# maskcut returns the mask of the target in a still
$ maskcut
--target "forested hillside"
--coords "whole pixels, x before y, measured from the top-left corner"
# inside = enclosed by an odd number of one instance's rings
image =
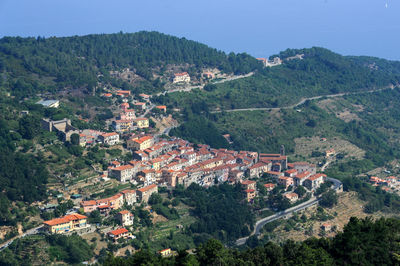
[[[205,87],[205,90],[192,92],[182,92],[160,96],[159,102],[172,106],[189,106],[199,102],[205,102],[208,110],[220,109],[225,110],[230,109],[260,107],[277,107],[288,106],[299,102],[301,98],[316,96],[376,89],[400,83],[400,63],[381,59],[376,59],[365,57],[346,57],[323,48],[312,48],[300,50],[288,50],[280,55],[284,58],[297,54],[304,54],[303,59],[296,59],[285,61],[282,65],[264,69],[251,77],[230,82]],[[376,67],[370,66],[376,61]]]
[[[16,208],[12,208],[12,202],[22,202],[31,203],[38,200],[44,200],[47,196],[45,184],[47,183],[48,173],[42,162],[42,158],[31,153],[25,153],[24,149],[17,149],[18,145],[25,146],[40,130],[40,121],[37,117],[29,116],[19,119],[17,115],[10,109],[10,105],[18,106],[18,102],[8,98],[0,100],[0,190],[0,225],[14,225],[25,218],[25,215]]]
[[[127,258],[115,257],[110,257],[106,260],[105,265],[216,265],[398,265],[400,261],[399,256],[400,251],[398,241],[400,226],[399,220],[393,219],[382,219],[375,221],[367,218],[363,220],[355,218],[351,218],[349,222],[345,227],[343,231],[331,239],[327,238],[316,239],[312,238],[302,242],[288,241],[279,245],[270,242],[263,246],[243,251],[239,251],[225,248],[221,243],[215,240],[211,240],[205,244],[198,247],[195,254],[189,254],[183,250],[176,256],[167,258],[163,258],[146,251],[141,251]]]
[[[201,69],[205,67],[215,67],[226,73],[242,74],[261,68],[261,64],[254,58],[246,54],[227,54],[200,43],[155,32],[140,32],[127,35],[123,33],[67,37],[63,38],[45,38],[39,37],[35,38],[5,37],[0,40],[0,71],[1,75],[0,82],[4,87],[12,88],[14,94],[20,96],[65,87],[86,87],[91,88],[97,85],[98,81],[110,82],[116,85],[123,86],[128,89],[132,87],[128,83],[120,82],[112,79],[109,74],[109,70],[118,70],[124,68],[134,69],[136,73],[146,81],[144,85],[152,87],[154,81],[153,74],[156,67],[159,75],[165,65],[174,64],[188,65],[195,69]]]

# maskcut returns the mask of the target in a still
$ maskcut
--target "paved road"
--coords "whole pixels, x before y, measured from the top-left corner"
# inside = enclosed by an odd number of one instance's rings
[[[157,96],[164,95],[168,93],[181,92],[188,92],[194,89],[203,89],[204,85],[200,85],[202,86],[193,86],[182,88],[180,88],[169,90],[155,94]],[[251,72],[249,73],[244,75],[240,75],[231,77],[218,81],[211,83],[212,84],[217,84],[231,81],[243,78],[249,77],[255,74],[253,73],[255,72]]]
[[[318,203],[320,199],[316,198],[317,197],[312,197],[311,199],[296,206],[290,208],[283,211],[270,216],[264,218],[256,222],[255,227],[253,231],[249,236],[241,238],[236,241],[236,245],[241,245],[245,244],[248,238],[253,235],[259,235],[262,228],[265,224],[272,222],[279,219],[284,219],[288,218],[295,212],[305,209]],[[342,184],[339,180],[331,178],[327,178],[327,180],[333,183],[333,189],[336,190],[342,189]]]
[[[231,112],[252,111],[268,111],[286,109],[292,109],[297,107],[305,103],[306,101],[311,100],[315,100],[323,98],[331,98],[340,97],[348,95],[352,95],[363,94],[367,93],[376,92],[389,89],[395,89],[392,87],[385,87],[387,88],[373,90],[363,91],[344,93],[333,94],[327,95],[322,95],[311,97],[306,98],[302,98],[299,102],[292,105],[282,107],[272,108],[262,108],[264,107],[258,108],[251,108],[233,109],[217,111],[213,111],[209,113],[212,113]]]
[[[40,229],[44,226],[42,225],[39,226],[34,228],[33,228],[27,231],[21,235],[19,235],[1,244],[0,245],[0,251],[8,247],[14,240],[25,237],[26,236],[31,235],[38,234]]]
[[[145,112],[141,115],[140,114],[139,118],[143,118],[144,117],[154,108],[155,108],[156,105],[155,104],[151,104],[149,108],[147,108]]]

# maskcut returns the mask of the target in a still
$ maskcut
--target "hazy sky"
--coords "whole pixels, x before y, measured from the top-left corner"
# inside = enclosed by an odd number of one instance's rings
[[[66,36],[96,33],[134,32],[142,30],[153,30],[201,42],[223,51],[245,52],[258,57],[271,55],[287,48],[299,48],[321,46],[346,55],[369,55],[400,60],[400,0],[240,0],[204,0],[200,1],[186,0],[20,0],[0,0],[0,36]]]

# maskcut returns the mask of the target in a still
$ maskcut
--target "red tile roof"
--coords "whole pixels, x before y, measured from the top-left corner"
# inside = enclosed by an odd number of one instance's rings
[[[244,180],[241,182],[244,186],[245,185],[255,184],[257,182],[255,181],[248,180]]]
[[[181,73],[176,73],[173,75],[178,76],[184,76],[189,74],[187,72],[183,72]]]
[[[64,216],[65,217],[58,218],[43,222],[45,224],[50,226],[54,226],[55,225],[67,223],[71,221],[79,220],[83,219],[87,219],[87,217],[83,215],[78,214],[76,213],[77,214],[72,214]]]
[[[319,174],[315,174],[308,178],[308,179],[312,181],[317,179],[321,177],[326,177],[326,175],[325,174],[317,173]]]
[[[290,174],[297,173],[297,170],[295,169],[288,169],[290,170],[286,170],[285,173]]]
[[[126,228],[121,228],[114,230],[108,233],[113,235],[116,236],[129,232]]]
[[[133,169],[133,166],[131,165],[123,165],[112,169],[114,172],[114,170],[117,171],[122,171],[130,169]]]
[[[144,136],[146,137],[142,137],[138,139],[134,140],[134,142],[141,144],[142,143],[153,138],[154,137],[148,136]]]
[[[156,187],[158,186],[156,184],[152,184],[152,185],[147,186],[139,189],[137,190],[143,193],[144,192],[146,192],[150,190],[155,188]]]
[[[263,185],[265,186],[263,187],[268,188],[274,188],[276,185],[272,183],[268,183]]]
[[[296,178],[301,179],[308,177],[311,173],[307,171],[301,173],[296,175]]]
[[[101,135],[104,137],[108,137],[118,135],[118,133],[114,132],[109,132],[111,133],[105,133]]]

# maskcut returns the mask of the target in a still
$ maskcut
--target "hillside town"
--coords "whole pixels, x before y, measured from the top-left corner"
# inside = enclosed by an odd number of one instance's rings
[[[98,226],[88,223],[88,217],[96,210],[104,219],[112,214],[119,223],[117,227],[105,227],[103,232],[111,242],[135,238],[134,214],[126,208],[132,206],[146,206],[152,195],[162,189],[170,190],[178,186],[187,188],[194,183],[205,188],[225,183],[241,185],[243,202],[251,205],[259,195],[257,184],[262,176],[263,188],[268,194],[277,187],[282,188],[282,195],[291,205],[305,198],[304,192],[301,196],[293,192],[299,187],[304,188],[308,195],[312,195],[327,179],[326,175],[318,172],[315,164],[304,162],[289,162],[283,144],[278,154],[268,154],[249,151],[236,151],[223,148],[216,149],[204,144],[195,144],[179,138],[166,136],[154,130],[149,131],[151,117],[145,116],[155,109],[160,116],[167,116],[167,106],[157,106],[152,103],[150,95],[140,94],[137,99],[131,95],[130,91],[112,90],[103,94],[119,112],[113,118],[108,120],[109,132],[90,129],[79,130],[71,125],[71,121],[67,119],[55,121],[42,119],[42,128],[48,131],[55,131],[64,142],[76,142],[79,146],[88,148],[97,145],[106,147],[117,146],[133,156],[131,161],[112,160],[105,171],[98,170],[97,183],[112,179],[127,187],[108,197],[100,198],[89,195],[83,196],[72,191],[62,191],[62,196],[66,199],[73,199],[74,206],[66,216],[49,220],[43,222],[43,230],[49,233],[62,234],[69,234],[76,232],[82,235],[93,232]],[[178,73],[172,82],[187,82],[191,80],[187,73]],[[48,204],[41,209],[46,210],[53,207]]]

